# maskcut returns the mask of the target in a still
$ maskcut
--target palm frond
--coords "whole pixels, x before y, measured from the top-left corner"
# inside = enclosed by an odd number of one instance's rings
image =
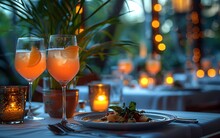
[[[8,11],[13,12],[19,17],[21,23],[26,23],[32,30],[32,32],[29,32],[30,34],[45,38],[45,40],[48,44],[50,34],[65,34],[75,34],[76,30],[83,26],[93,17],[106,7],[112,0],[107,0],[103,2],[96,8],[87,16],[83,19],[81,13],[80,15],[80,10],[86,7],[86,0],[41,0],[37,3],[34,3],[30,0],[0,0],[0,7]],[[86,68],[92,70],[88,63],[87,64],[87,59],[93,57],[97,57],[102,59],[108,56],[112,55],[117,54],[117,51],[121,51],[123,50],[127,51],[131,51],[130,47],[135,47],[136,44],[128,41],[112,42],[114,41],[106,42],[102,42],[95,44],[90,43],[92,42],[97,34],[101,34],[106,37],[106,36],[111,39],[113,38],[111,34],[105,30],[113,24],[120,23],[118,18],[127,13],[123,13],[114,17],[110,17],[102,21],[100,21],[88,27],[84,28],[84,31],[77,35],[77,38],[80,49],[80,67],[81,65],[80,71],[82,71]],[[111,53],[106,52],[106,50],[110,50],[112,49],[116,49],[118,50]],[[76,6],[80,6],[77,10]]]

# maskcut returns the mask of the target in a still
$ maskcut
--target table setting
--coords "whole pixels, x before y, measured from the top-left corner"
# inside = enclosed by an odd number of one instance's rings
[[[33,108],[31,108],[34,116],[39,117],[44,119],[40,120],[34,120],[24,119],[22,123],[14,124],[6,124],[5,122],[0,125],[0,136],[3,137],[39,137],[39,136],[48,138],[51,137],[61,136],[70,137],[150,137],[154,138],[161,137],[199,137],[217,135],[219,134],[220,125],[220,115],[217,113],[204,113],[192,112],[180,111],[158,110],[153,110],[145,108],[137,108],[139,103],[129,101],[129,103],[123,103],[123,106],[115,106],[115,104],[110,104],[110,85],[99,82],[93,82],[87,87],[89,99],[85,107],[84,111],[79,111],[78,109],[74,109],[74,115],[70,117],[67,117],[65,123],[62,122],[62,116],[58,117],[51,116],[47,110],[45,110],[45,103],[38,103],[32,102]],[[101,122],[97,121],[99,119],[112,114],[112,109],[116,109],[118,113],[118,107],[124,114],[124,111],[133,112],[131,113],[138,112],[151,119],[144,122],[133,122],[135,120],[131,120],[132,122],[111,122],[107,121]],[[29,109],[29,105],[26,108],[27,112]]]
[[[66,137],[150,137],[154,138],[159,137],[200,137],[210,135],[218,134],[220,127],[220,118],[219,114],[215,113],[203,113],[191,112],[179,111],[157,110],[149,110],[145,109],[146,115],[154,120],[161,120],[157,122],[149,122],[123,123],[113,123],[91,122],[86,119],[93,119],[102,116],[106,113],[100,112],[93,112],[89,111],[90,107],[86,107],[89,112],[75,112],[74,118],[68,118],[68,124],[66,129],[62,125],[55,128],[59,132],[53,132],[56,130],[49,130],[49,125],[56,126],[59,122],[60,118],[52,118],[46,113],[44,113],[44,108],[43,106],[34,112],[41,113],[37,115],[44,118],[44,120],[33,121],[31,120],[24,120],[24,124],[11,125],[5,124],[0,126],[0,136],[3,137],[40,137],[53,137],[62,135]],[[43,105],[42,103],[38,103],[39,105]]]
[[[16,21],[21,21],[22,25],[27,28],[18,39],[14,51],[14,56],[13,62],[14,71],[25,81],[28,86],[15,84],[15,85],[0,86],[0,137],[5,138],[26,138],[30,137],[34,138],[73,137],[107,137],[164,138],[203,138],[220,137],[220,113],[202,112],[189,111],[189,107],[211,102],[219,102],[220,97],[220,93],[217,87],[219,83],[219,76],[214,69],[208,68],[202,70],[196,68],[200,63],[201,48],[193,49],[194,59],[191,60],[187,50],[186,57],[181,57],[174,60],[180,60],[179,63],[172,63],[181,74],[176,73],[166,62],[172,59],[171,56],[164,56],[166,48],[165,41],[163,42],[162,32],[168,28],[172,29],[173,23],[160,29],[159,14],[163,7],[156,1],[152,2],[152,16],[158,15],[149,22],[152,30],[152,39],[146,38],[152,41],[152,48],[146,47],[143,57],[139,56],[135,57],[136,51],[141,44],[133,42],[130,36],[129,40],[124,40],[120,39],[116,41],[111,35],[118,31],[110,26],[117,23],[122,23],[120,17],[131,10],[120,13],[118,17],[109,16],[104,20],[93,23],[89,21],[97,18],[101,15],[95,16],[102,9],[112,9],[114,3],[110,3],[111,8],[107,7],[110,0],[98,4],[97,9],[86,0],[74,1],[66,1],[62,0],[54,1],[51,7],[51,1],[42,1],[36,2],[21,0],[17,1],[11,0],[1,0],[0,7],[7,11],[15,11],[12,15],[19,17]],[[98,69],[100,80],[92,81],[86,84],[81,85],[77,85],[81,77],[88,73],[92,73]],[[32,101],[33,95],[40,86],[43,79],[42,102],[38,102]],[[117,69],[114,71],[110,69],[116,62]],[[132,59],[141,58],[140,65]],[[108,32],[108,27],[116,31],[114,32]],[[195,12],[191,17],[198,18]],[[116,55],[121,57],[114,62]],[[91,10],[87,15],[82,12]],[[85,10],[87,4],[92,6]],[[144,16],[149,13],[143,10]],[[123,2],[121,2],[119,6],[123,8]],[[106,13],[101,11],[103,18]],[[92,64],[102,66],[98,68]],[[108,74],[100,74],[103,72],[108,72]],[[185,66],[180,70],[179,66]],[[214,89],[211,85],[217,85]],[[114,11],[116,16],[118,11]],[[137,38],[142,38],[136,34]],[[105,42],[105,39],[110,41]],[[139,68],[136,66],[143,66]]]

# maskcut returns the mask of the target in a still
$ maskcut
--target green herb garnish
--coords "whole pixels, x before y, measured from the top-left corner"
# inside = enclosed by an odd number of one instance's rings
[[[140,114],[146,112],[142,110],[143,111],[140,111],[136,110],[136,102],[131,101],[128,107],[125,106],[125,104],[124,102],[122,107],[118,106],[110,106],[109,108],[113,110],[119,114],[121,116],[125,118],[125,120],[133,118],[135,118],[135,116],[139,116]]]

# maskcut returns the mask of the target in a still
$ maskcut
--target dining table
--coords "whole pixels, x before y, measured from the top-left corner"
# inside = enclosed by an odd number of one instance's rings
[[[70,138],[77,137],[124,137],[157,138],[197,138],[201,137],[205,138],[217,136],[220,136],[220,113],[211,113],[191,112],[181,111],[159,110],[147,110],[154,113],[171,115],[180,118],[197,119],[198,123],[187,123],[172,121],[164,125],[158,126],[157,127],[153,126],[147,127],[147,121],[146,124],[146,128],[144,127],[139,129],[137,123],[137,129],[131,130],[127,130],[122,128],[126,128],[126,124],[123,124],[121,128],[117,130],[105,129],[87,127],[81,124],[73,117],[68,119],[68,122],[75,125],[72,126],[77,128],[75,129],[82,130],[83,133],[70,133],[66,135],[56,135],[48,129],[48,124],[54,124],[60,122],[61,118],[51,118],[48,114],[44,112],[44,107],[43,103],[34,103],[40,105],[38,109],[33,112],[39,116],[44,118],[44,120],[34,121],[28,120],[24,120],[24,124],[0,124],[0,137],[3,138],[43,138],[66,137],[64,138],[72,137]],[[80,112],[76,112],[75,115],[85,114],[86,113]],[[85,112],[89,114],[93,112]]]
[[[165,110],[167,110],[186,111],[189,107],[203,104],[216,103],[220,103],[220,87],[217,85],[211,85],[213,86],[203,84],[203,86],[186,88],[180,88],[182,89],[177,88],[158,86],[152,89],[147,88],[143,88],[138,85],[132,86],[134,87],[125,86],[123,87],[122,92],[122,98],[121,103],[125,103],[127,106],[131,100],[137,103],[137,108]],[[81,85],[76,87],[79,91],[79,99],[81,100],[88,101],[89,99],[88,92],[89,90],[87,85]]]

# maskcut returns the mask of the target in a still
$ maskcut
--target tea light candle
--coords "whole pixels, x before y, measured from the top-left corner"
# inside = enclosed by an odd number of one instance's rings
[[[165,78],[165,84],[170,86],[173,85],[174,81],[174,79],[171,73],[168,73],[166,77]]]
[[[145,88],[147,88],[149,84],[149,80],[147,75],[144,73],[143,72],[140,76],[139,83],[140,87]]]
[[[90,102],[91,110],[95,112],[102,112],[107,111],[109,104],[110,99],[109,94],[110,96],[110,85],[106,84],[98,83],[96,84],[90,84],[89,87],[89,98]]]
[[[97,96],[97,97],[94,101],[93,106],[93,110],[96,111],[100,112],[105,111],[106,111],[108,107],[108,103],[109,104],[106,96],[104,95],[101,95]]]
[[[8,121],[13,120],[17,120],[23,117],[24,113],[24,110],[18,107],[20,106],[16,104],[20,104],[18,103],[11,101],[12,102],[8,104],[10,105],[8,105],[3,113],[3,117],[2,115],[3,120]]]

